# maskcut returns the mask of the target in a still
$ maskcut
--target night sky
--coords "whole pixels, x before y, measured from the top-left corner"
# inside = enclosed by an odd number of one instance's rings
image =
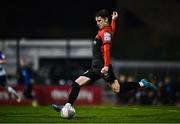
[[[19,2],[15,1],[8,1],[1,3],[1,8],[0,19],[1,17],[0,26],[0,34],[1,32],[0,38],[17,38],[21,37],[32,38],[59,38],[72,37],[77,34],[79,36],[74,36],[77,37],[88,37],[88,33],[96,29],[95,25],[94,16],[96,12],[100,9],[105,8],[109,9],[111,11],[116,8],[116,0],[106,2],[108,1],[82,0],[68,0],[64,1],[60,0],[52,0],[40,1],[36,1],[23,1]],[[81,32],[88,32],[86,33],[82,33],[82,36],[81,36]]]

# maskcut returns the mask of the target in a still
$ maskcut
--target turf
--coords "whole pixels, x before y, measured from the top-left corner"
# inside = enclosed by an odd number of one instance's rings
[[[0,123],[15,123],[13,122],[20,123],[132,123],[130,122],[139,123],[180,123],[180,107],[166,106],[115,106],[108,105],[104,106],[79,106],[75,107],[76,111],[76,115],[75,118],[71,119],[61,119],[60,114],[52,109],[51,106],[32,107],[30,106],[0,106]]]

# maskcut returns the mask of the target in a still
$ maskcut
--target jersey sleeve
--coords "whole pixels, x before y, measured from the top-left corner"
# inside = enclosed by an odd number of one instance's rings
[[[109,66],[110,62],[110,44],[105,44],[103,45],[104,53],[104,66]]]
[[[116,24],[115,20],[112,20],[111,22],[112,34],[113,35],[114,35],[116,28]]]
[[[104,62],[104,66],[109,66],[110,62],[110,49],[112,41],[112,36],[111,31],[107,30],[106,30],[102,33],[101,38],[103,42],[103,54],[104,52],[103,56]]]
[[[112,20],[111,22],[112,34],[114,34],[116,29],[115,20]]]

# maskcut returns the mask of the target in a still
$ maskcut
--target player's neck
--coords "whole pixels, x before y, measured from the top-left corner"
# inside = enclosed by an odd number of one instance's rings
[[[109,27],[109,24],[105,24],[100,30],[105,29],[103,28]]]

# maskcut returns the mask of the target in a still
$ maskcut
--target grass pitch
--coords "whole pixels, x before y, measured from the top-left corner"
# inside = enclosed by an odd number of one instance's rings
[[[0,106],[0,123],[132,123],[130,122],[137,123],[180,123],[180,107],[166,106],[114,106],[109,105],[105,106],[79,106],[75,107],[76,111],[76,115],[75,118],[71,119],[61,119],[60,114],[52,109],[51,106],[42,106],[38,107],[24,106]]]

